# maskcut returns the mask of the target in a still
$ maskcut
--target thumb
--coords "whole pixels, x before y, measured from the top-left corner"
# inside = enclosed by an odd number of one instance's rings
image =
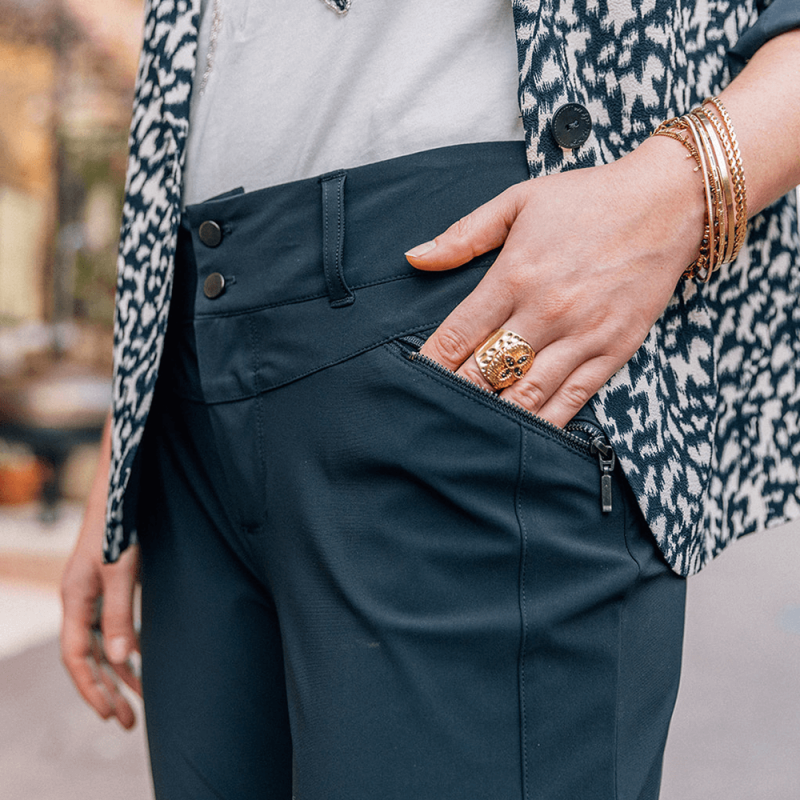
[[[121,664],[127,661],[132,652],[138,649],[138,641],[133,622],[133,599],[138,570],[138,548],[132,547],[123,554],[117,563],[103,566],[103,585],[102,628],[105,654],[111,664]]]
[[[417,269],[434,271],[451,269],[466,263],[478,256],[502,246],[518,214],[520,198],[520,185],[512,187],[453,224],[443,233],[431,241],[419,245],[404,253],[408,261]]]

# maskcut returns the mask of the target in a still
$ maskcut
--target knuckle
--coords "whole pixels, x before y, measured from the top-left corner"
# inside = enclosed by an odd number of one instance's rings
[[[532,380],[524,380],[514,385],[513,400],[527,409],[535,413],[544,403],[546,399],[546,393],[542,386]]]
[[[471,217],[468,215],[459,219],[451,225],[447,232],[453,236],[453,237],[460,240],[469,238],[472,231]]]
[[[79,594],[79,582],[67,571],[63,576],[61,581],[60,590],[62,599],[66,602],[71,600]]]
[[[461,218],[451,225],[447,232],[448,238],[453,239],[457,246],[465,251],[473,258],[479,254],[474,245],[475,227],[471,214]]]
[[[465,378],[478,386],[491,390],[491,386],[482,374],[476,364],[468,362],[459,372]]]
[[[460,364],[471,351],[467,338],[457,327],[449,327],[439,331],[432,343],[436,353],[446,365],[455,365]]]
[[[74,654],[69,652],[61,651],[61,663],[73,679],[73,680],[77,680],[77,676],[78,672],[76,668],[82,660]]]
[[[526,297],[529,288],[530,278],[529,272],[525,264],[515,259],[507,270],[503,277],[504,287],[509,297],[518,302],[522,299]]]
[[[566,403],[577,411],[588,403],[594,392],[583,385],[575,384],[568,384],[563,386],[559,389],[559,393]]]
[[[127,629],[125,613],[113,612],[112,613],[104,614],[101,621],[101,627],[104,639],[108,639],[123,634]]]

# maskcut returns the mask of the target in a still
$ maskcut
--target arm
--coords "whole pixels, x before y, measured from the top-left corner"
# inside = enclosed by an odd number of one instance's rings
[[[61,636],[62,659],[74,683],[85,700],[105,719],[115,717],[123,727],[130,728],[136,723],[133,709],[119,690],[119,679],[141,695],[140,685],[128,662],[131,651],[138,650],[138,641],[133,624],[132,605],[138,567],[138,547],[131,547],[116,564],[102,564],[102,548],[105,525],[105,508],[111,452],[111,419],[109,414],[103,433],[100,459],[91,490],[78,540],[65,569],[62,581],[63,618]],[[96,603],[103,599],[101,622],[102,640],[93,631]]]
[[[485,388],[489,388],[471,353],[490,333],[501,326],[520,334],[538,353],[528,374],[501,394],[557,425],[564,425],[636,351],[667,304],[684,269],[696,256],[702,235],[704,208],[702,181],[680,143],[656,136],[613,164],[539,178],[513,187],[461,220],[433,241],[408,251],[409,263],[422,270],[448,270],[501,245],[500,255],[479,286],[450,315],[424,345],[422,352]],[[746,178],[750,214],[756,213],[800,182],[800,29],[777,36],[758,51],[735,81],[720,96],[731,115],[740,146]]]

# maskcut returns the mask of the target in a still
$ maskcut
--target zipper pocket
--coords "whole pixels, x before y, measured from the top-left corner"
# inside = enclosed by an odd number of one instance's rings
[[[461,387],[466,387],[471,391],[484,396],[500,406],[516,418],[542,430],[568,444],[588,454],[594,453],[590,441],[572,433],[567,429],[560,428],[516,404],[506,400],[496,393],[486,389],[444,367],[438,362],[420,353],[419,348],[423,345],[425,340],[417,336],[409,335],[397,340],[402,344],[407,344],[411,349],[407,350],[403,347],[403,353],[408,360],[422,365],[449,381]]]
[[[576,420],[569,423],[562,429],[542,418],[453,372],[434,360],[420,353],[419,349],[426,340],[416,335],[407,335],[397,341],[406,345],[411,349],[401,348],[403,353],[408,360],[422,365],[446,380],[460,387],[466,387],[471,391],[484,395],[514,417],[534,427],[587,454],[597,454],[601,475],[601,508],[603,513],[610,513],[612,509],[612,487],[611,478],[616,461],[616,456],[605,433],[598,426],[583,420]],[[588,440],[579,435],[574,432],[579,432],[587,436]]]

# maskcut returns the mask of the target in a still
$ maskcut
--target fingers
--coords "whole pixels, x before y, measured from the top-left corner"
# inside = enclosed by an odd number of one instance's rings
[[[533,335],[529,338],[523,334],[519,334],[526,339],[534,350],[535,354],[532,366],[525,375],[502,392],[502,398],[522,406],[533,414],[539,415],[542,408],[560,388],[568,378],[589,356],[584,349],[586,344],[572,339],[558,339],[552,342],[541,342]],[[512,320],[509,325],[509,329],[516,321]]]
[[[61,636],[61,653],[63,662],[81,696],[104,720],[115,716],[123,727],[130,728],[135,724],[135,712],[119,690],[117,677],[140,694],[139,682],[127,662],[128,654],[139,647],[132,620],[132,599],[139,553],[133,548],[117,564],[106,567],[99,565],[99,556],[89,556],[77,549],[65,571],[62,583],[63,614]],[[100,636],[95,627],[95,616],[97,600],[104,597],[103,623],[116,639],[124,639],[125,647],[118,650],[117,657],[124,651],[124,657],[116,664],[109,666]],[[126,601],[122,599],[127,597],[127,609],[123,610]]]
[[[501,397],[562,428],[590,399],[624,362],[605,355],[587,355],[581,344],[562,339],[549,344],[536,354],[532,367],[523,377],[501,392]],[[495,391],[481,373],[475,358],[471,356],[456,372],[460,375],[490,391]]]
[[[141,681],[134,670],[130,660],[126,660],[123,664],[110,664],[110,667],[119,678],[126,685],[140,697],[142,697]]]
[[[114,713],[114,707],[98,676],[99,667],[93,653],[93,635],[91,630],[93,610],[93,602],[88,604],[88,612],[84,613],[83,606],[73,599],[69,599],[65,593],[64,600],[64,613],[61,636],[61,652],[62,660],[76,687],[83,698],[103,719],[109,719]]]
[[[598,356],[581,364],[579,368],[573,371],[541,407],[538,412],[539,416],[559,427],[564,427],[575,415],[624,363],[607,356]]]
[[[103,647],[104,653],[113,671],[119,679],[140,696],[142,692],[139,678],[135,675],[129,660],[132,653],[139,650],[139,644],[133,620],[133,604],[138,568],[138,549],[134,547],[124,552],[116,564],[102,567],[104,574],[104,590],[102,615]],[[122,726],[129,727],[126,722],[133,713],[128,704],[120,694],[115,691],[114,698],[120,697],[124,704],[121,708],[117,707],[117,715]]]
[[[502,246],[517,215],[518,209],[518,194],[516,187],[512,187],[495,198],[459,220],[434,240],[421,244],[405,253],[408,260],[415,268],[434,271],[450,269],[464,264],[478,256]]]
[[[116,564],[102,566],[104,589],[102,615],[101,619],[105,654],[111,664],[119,666],[125,664],[133,651],[138,651],[138,641],[133,622],[133,600],[137,575],[138,553],[136,549],[132,548],[124,552]]]
[[[95,683],[99,690],[103,692],[119,723],[126,729],[132,728],[136,720],[135,714],[130,704],[121,692],[112,671],[113,667],[107,663],[103,649],[102,637],[95,631],[92,637],[91,652],[92,659],[90,663]]]
[[[513,297],[506,286],[496,279],[493,272],[489,270],[476,289],[459,304],[428,339],[422,347],[421,352],[449,369],[454,371],[467,362],[474,350],[492,332],[503,325],[512,313],[513,307]],[[476,382],[483,380],[477,372]],[[477,371],[476,364],[473,371]]]

